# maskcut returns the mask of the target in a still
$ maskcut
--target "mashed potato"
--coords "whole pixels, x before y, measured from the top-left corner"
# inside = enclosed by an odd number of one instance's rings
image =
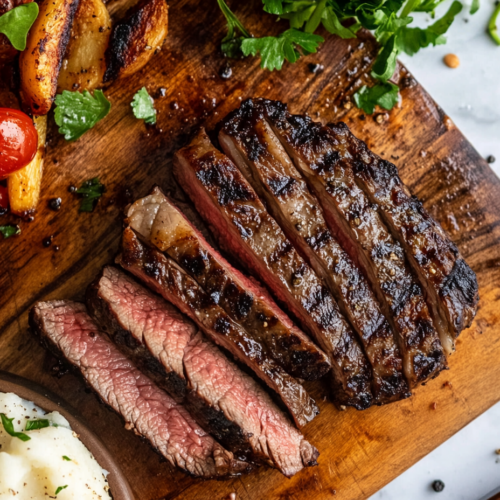
[[[54,498],[61,500],[75,499],[82,500],[99,500],[110,499],[109,488],[104,472],[89,451],[70,428],[68,421],[57,412],[46,414],[43,410],[11,393],[0,393],[0,435],[0,499],[25,500],[40,500]],[[42,419],[48,420],[51,425],[38,429],[26,431],[26,423]],[[24,434],[19,437],[11,435],[12,431]],[[12,424],[6,421],[13,418]]]

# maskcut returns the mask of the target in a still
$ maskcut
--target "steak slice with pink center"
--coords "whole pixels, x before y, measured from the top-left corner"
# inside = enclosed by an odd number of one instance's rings
[[[89,310],[119,347],[132,357],[150,377],[186,407],[199,424],[227,448],[239,457],[267,463],[288,475],[292,475],[310,462],[315,460],[315,450],[300,434],[256,382],[237,367],[213,344],[206,341],[193,324],[176,309],[162,298],[153,294],[117,268],[106,266],[95,282],[87,290],[87,301]]]
[[[38,302],[30,312],[30,325],[45,344],[61,355],[79,371],[101,399],[124,419],[128,427],[149,440],[153,447],[172,464],[196,476],[207,478],[241,474],[249,470],[249,465],[234,458],[233,454],[223,448],[195,422],[187,411],[134,366],[132,362],[111,343],[103,338],[97,326],[87,313],[84,304],[68,301]]]

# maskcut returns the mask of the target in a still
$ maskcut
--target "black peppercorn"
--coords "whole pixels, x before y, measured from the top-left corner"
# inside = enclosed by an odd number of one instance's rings
[[[432,484],[432,486],[433,490],[437,492],[441,492],[444,490],[445,486],[444,482],[440,480],[435,480]]]
[[[76,192],[77,188],[76,186],[72,185],[71,184],[68,188],[68,192],[72,193]]]
[[[61,208],[62,201],[61,198],[57,197],[58,198],[53,198],[49,200],[49,206],[52,210],[57,211]]]
[[[486,159],[487,162],[491,164],[495,162],[496,160],[495,156],[491,155],[489,155]]]
[[[324,68],[324,66],[320,64],[314,63],[310,63],[308,66],[309,69],[311,73],[315,74],[321,72]]]

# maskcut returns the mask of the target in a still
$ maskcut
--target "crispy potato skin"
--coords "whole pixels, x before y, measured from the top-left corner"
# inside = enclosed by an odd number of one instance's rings
[[[166,0],[142,0],[128,12],[123,20],[115,25],[106,56],[107,60],[107,69],[104,76],[104,83],[109,82],[117,78],[131,75],[139,70],[150,60],[153,55],[162,45],[166,37],[168,29],[168,8]]]
[[[102,0],[80,0],[75,16],[70,38],[60,71],[57,92],[60,93],[64,90],[72,91],[77,90],[81,91],[86,90],[92,91],[102,85],[106,64],[105,55],[111,33],[111,19],[107,9]]]
[[[56,93],[59,73],[63,57],[66,50],[75,13],[78,6],[78,0],[44,0],[40,5],[40,13],[29,33],[26,48],[21,54],[19,61],[21,80],[21,93],[23,102],[34,115],[44,115],[50,110]]]
[[[21,217],[25,217],[31,214],[35,211],[40,195],[45,149],[47,126],[47,115],[42,116],[35,116],[33,120],[38,134],[38,149],[34,158],[27,166],[11,174],[7,179],[8,194],[11,212],[16,215]]]

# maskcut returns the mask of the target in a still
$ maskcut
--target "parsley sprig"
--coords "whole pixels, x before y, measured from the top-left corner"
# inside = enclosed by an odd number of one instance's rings
[[[56,106],[54,115],[56,123],[59,127],[59,132],[64,135],[66,140],[71,141],[78,139],[80,137],[108,114],[112,105],[106,98],[101,90],[95,90],[93,96],[86,90],[82,93],[76,91],[72,92],[66,90],[56,96],[55,102]]]
[[[6,225],[1,225],[0,228],[0,233],[3,237],[5,239],[9,238],[13,236],[18,235],[21,233],[21,229],[18,225],[8,224]]]
[[[285,59],[293,64],[301,56],[315,52],[324,39],[314,33],[321,26],[330,33],[345,39],[354,38],[361,27],[372,31],[380,45],[379,53],[373,65],[371,76],[379,82],[370,88],[364,86],[355,93],[354,98],[355,103],[368,113],[373,113],[376,105],[390,110],[398,100],[398,90],[396,85],[390,81],[395,72],[398,56],[402,53],[413,55],[423,48],[439,45],[446,42],[445,34],[462,8],[461,2],[455,0],[444,15],[426,28],[410,27],[413,21],[412,12],[427,12],[434,18],[436,9],[444,0],[263,0],[263,11],[289,21],[291,28],[276,36],[265,36],[261,38],[253,38],[223,0],[217,0],[227,22],[228,32],[222,43],[222,52],[229,57],[261,55],[261,67],[270,70],[281,69]],[[475,13],[479,7],[479,0],[473,0],[470,13]],[[350,26],[345,26],[343,21],[351,20]],[[494,23],[493,37],[496,28]]]

